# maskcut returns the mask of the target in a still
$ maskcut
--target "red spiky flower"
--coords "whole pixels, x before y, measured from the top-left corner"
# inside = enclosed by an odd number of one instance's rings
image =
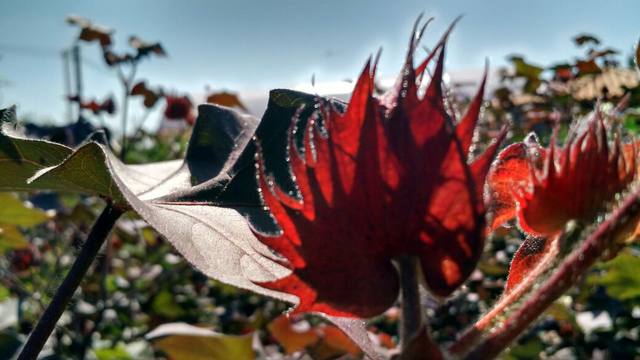
[[[526,278],[541,273],[557,256],[559,249],[559,237],[568,221],[589,222],[613,200],[616,194],[624,190],[636,174],[635,145],[629,144],[622,148],[618,137],[610,144],[601,114],[597,111],[593,117],[570,130],[563,148],[557,148],[555,132],[548,149],[540,146],[535,135],[529,135],[524,142],[510,145],[499,154],[488,175],[488,191],[491,196],[490,209],[492,219],[491,226],[494,230],[515,217],[521,229],[529,235],[523,242],[512,260],[504,293],[509,293]]]
[[[529,234],[537,236],[548,236],[560,232],[569,220],[589,221],[611,201],[617,193],[625,189],[635,176],[635,156],[625,156],[618,137],[610,144],[601,114],[597,111],[593,117],[571,130],[567,137],[564,147],[558,148],[555,133],[548,149],[541,147],[534,135],[530,135],[525,142],[510,145],[500,153],[488,176],[489,189],[494,199],[492,203],[492,227],[496,228],[510,219],[516,217],[522,230]]]
[[[297,149],[292,140],[295,127],[291,126],[289,147],[290,165],[301,198],[285,194],[265,172],[260,154],[257,160],[260,186],[263,199],[282,230],[278,235],[256,234],[260,240],[283,256],[292,274],[263,286],[299,296],[296,312],[320,312],[335,316],[368,317],[382,313],[396,301],[399,285],[392,259],[405,255],[418,256],[427,286],[437,296],[447,296],[465,280],[474,268],[483,247],[485,229],[483,191],[485,177],[497,148],[497,142],[469,164],[468,155],[482,103],[484,82],[463,118],[457,123],[445,109],[442,87],[445,40],[441,41],[432,54],[414,70],[413,54],[419,35],[411,38],[408,56],[397,86],[380,98],[373,96],[376,63],[367,63],[356,84],[346,111],[342,113],[329,104],[319,100],[318,108],[304,130],[304,149]],[[431,81],[423,98],[418,97],[418,89],[425,69],[436,53],[438,57]]]

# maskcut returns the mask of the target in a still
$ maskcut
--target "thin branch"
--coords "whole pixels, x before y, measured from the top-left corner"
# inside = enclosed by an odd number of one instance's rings
[[[112,254],[112,243],[107,236],[105,243],[104,256],[99,263],[100,265],[100,282],[99,291],[100,299],[99,306],[97,306],[97,315],[93,322],[93,324],[89,330],[84,334],[84,337],[81,341],[80,347],[79,360],[83,360],[86,358],[88,350],[90,350],[93,344],[93,335],[99,328],[104,318],[108,298],[107,279],[110,269],[110,262]]]
[[[137,62],[134,61],[131,65],[131,70],[128,77],[125,77],[124,73],[119,65],[118,70],[118,76],[122,84],[124,89],[122,107],[122,138],[120,158],[123,162],[125,159],[127,148],[127,135],[126,137],[128,118],[128,108],[131,89],[131,85],[135,77],[137,70]]]
[[[635,190],[609,218],[597,227],[577,249],[570,253],[560,266],[541,287],[534,292],[530,298],[497,329],[488,335],[467,355],[465,359],[493,359],[508,346],[559,297],[566,291],[571,288],[592,265],[611,251],[615,251],[619,240],[620,233],[636,225],[640,211],[640,190]]]
[[[72,297],[96,256],[102,245],[110,233],[118,218],[123,214],[123,210],[109,203],[94,224],[89,234],[87,239],[62,283],[57,290],[52,300],[29,337],[17,360],[29,360],[36,359],[52,332],[56,324],[69,303]]]

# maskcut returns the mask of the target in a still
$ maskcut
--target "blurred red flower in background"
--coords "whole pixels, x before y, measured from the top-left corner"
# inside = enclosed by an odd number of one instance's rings
[[[172,120],[184,120],[189,124],[193,125],[195,121],[194,106],[190,99],[186,96],[182,96],[166,95],[165,97],[166,101],[166,105],[164,115],[167,119]]]

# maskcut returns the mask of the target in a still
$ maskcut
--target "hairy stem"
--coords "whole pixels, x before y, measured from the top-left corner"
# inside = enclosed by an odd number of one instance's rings
[[[398,266],[400,281],[401,303],[401,311],[400,336],[402,349],[406,348],[410,342],[418,333],[423,326],[423,314],[420,302],[419,281],[418,271],[419,265],[417,258],[410,256],[406,256],[398,259]]]
[[[96,256],[102,245],[110,233],[118,218],[123,214],[123,210],[109,203],[102,212],[94,224],[74,263],[62,283],[58,288],[51,302],[39,320],[36,326],[29,337],[17,360],[27,360],[36,359],[53,330],[56,324],[69,303],[72,297]]]
[[[559,297],[576,283],[580,278],[593,264],[610,251],[616,249],[616,241],[620,231],[636,224],[640,213],[640,191],[636,190],[626,198],[620,207],[613,213],[611,217],[597,227],[576,250],[570,253],[557,270],[534,292],[530,298],[497,329],[483,338],[481,342],[467,355],[465,359],[493,359],[508,346]]]

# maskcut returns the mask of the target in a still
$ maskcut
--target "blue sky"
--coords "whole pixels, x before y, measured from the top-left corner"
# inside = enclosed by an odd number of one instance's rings
[[[146,40],[161,40],[169,54],[167,59],[151,59],[140,65],[139,77],[175,90],[202,94],[207,85],[214,89],[234,90],[252,98],[275,87],[293,87],[309,82],[313,73],[317,83],[333,82],[356,77],[367,57],[381,46],[383,50],[380,67],[381,77],[393,77],[401,65],[412,23],[420,12],[436,17],[425,38],[425,44],[432,44],[455,17],[464,14],[450,41],[447,64],[449,71],[480,70],[488,57],[493,68],[503,64],[505,56],[512,53],[523,53],[533,62],[545,64],[580,54],[569,39],[578,32],[590,32],[598,35],[606,44],[629,54],[640,33],[640,0],[597,1],[587,0],[576,1],[434,0],[430,1],[302,0],[220,0],[69,1],[33,1],[3,0],[0,16],[0,105],[18,103],[21,113],[61,124],[64,120],[61,50],[69,45],[78,31],[64,22],[65,15],[76,14],[115,29],[116,47],[124,49],[129,35],[136,34]],[[86,95],[101,98],[110,93],[121,94],[113,72],[103,66],[98,45],[83,46]]]

